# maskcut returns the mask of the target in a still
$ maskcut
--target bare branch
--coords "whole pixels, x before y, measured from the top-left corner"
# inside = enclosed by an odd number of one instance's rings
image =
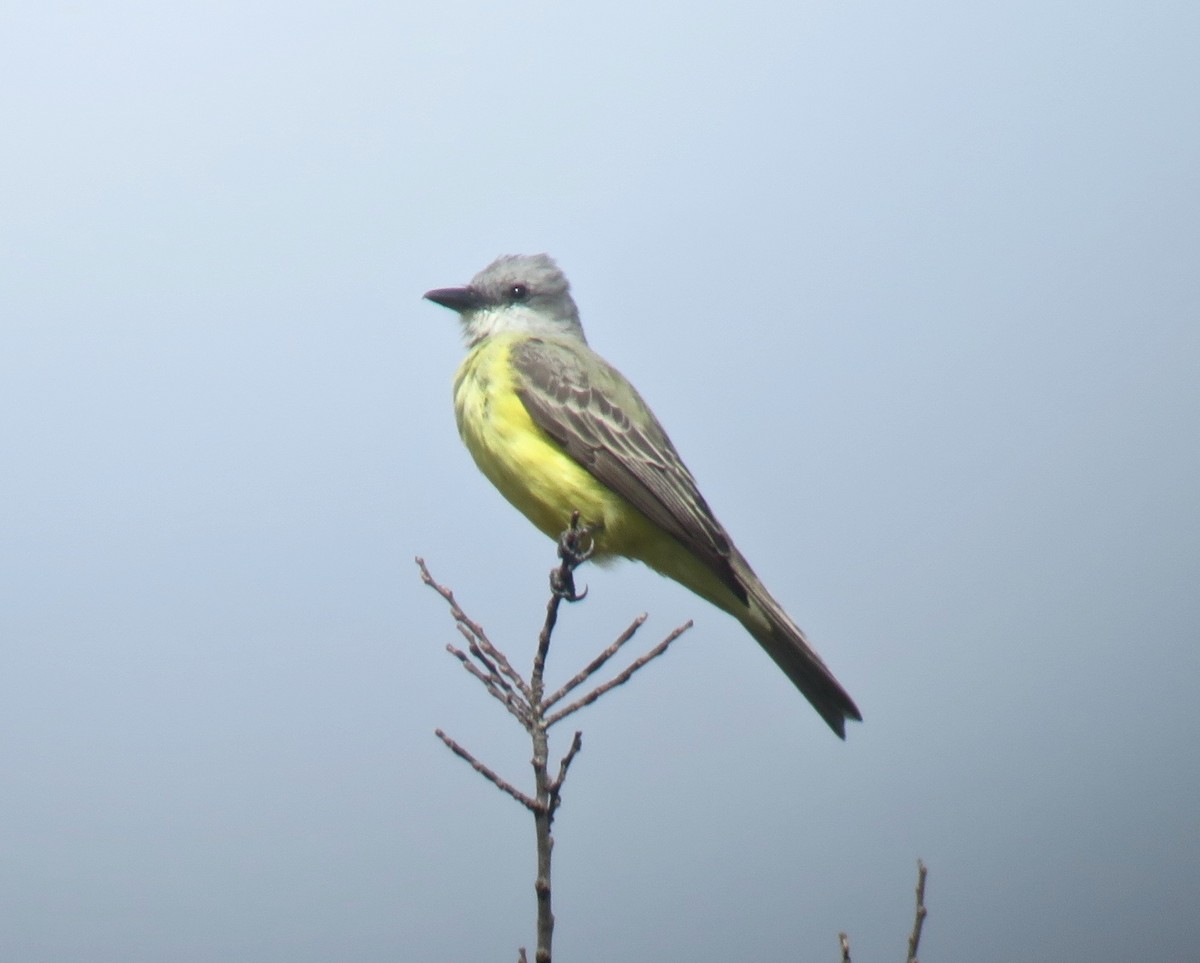
[[[548,728],[577,711],[591,704],[610,690],[625,683],[639,670],[666,652],[669,646],[694,625],[691,619],[673,630],[665,639],[644,655],[638,658],[614,678],[592,690],[584,696],[561,710],[547,717],[544,724]]]
[[[919,963],[917,954],[923,926],[927,913],[924,901],[924,895],[927,872],[927,868],[922,860],[918,859],[918,879],[916,889],[916,908],[913,929],[908,939],[908,948],[906,958],[906,963]],[[851,963],[849,939],[847,933],[843,932],[838,934],[841,953],[841,963]]]
[[[513,686],[500,672],[496,660],[481,648],[474,637],[460,624],[455,625],[467,641],[469,650],[472,656],[479,664],[483,666],[493,683],[507,692],[512,693],[516,691]]]
[[[557,619],[557,611],[562,598],[557,592],[553,591],[547,605],[547,611],[543,627],[539,635],[530,681],[531,701],[535,707],[541,704],[543,695],[542,687],[544,676],[544,668],[552,635]]]
[[[551,791],[556,793],[561,787],[571,763],[576,755],[580,751],[582,744],[582,731],[576,731],[573,738],[571,746],[566,754],[560,762],[559,772],[557,778],[551,783],[549,787]]]
[[[549,777],[549,727],[627,681],[640,669],[665,652],[672,642],[692,626],[690,621],[674,630],[669,636],[614,677],[548,718],[545,712],[595,675],[636,633],[647,618],[639,615],[613,643],[551,696],[545,700],[545,666],[561,603],[579,601],[588,593],[575,590],[574,570],[591,556],[595,546],[589,528],[581,525],[579,512],[573,512],[569,528],[560,536],[558,552],[560,563],[551,573],[551,593],[528,682],[514,669],[504,653],[488,639],[482,627],[467,617],[450,590],[434,581],[421,557],[416,559],[424,583],[434,589],[448,605],[458,631],[466,641],[467,651],[448,644],[447,649],[522,725],[531,737],[535,793],[531,796],[521,792],[439,729],[435,732],[446,746],[494,785],[533,813],[538,866],[534,887],[537,900],[537,944],[534,963],[550,963],[554,924],[551,879],[553,841],[551,829],[567,773],[582,746],[582,734],[577,730],[565,755],[560,760],[556,778]],[[518,963],[528,963],[526,948],[519,948]]]
[[[458,604],[451,590],[435,581],[430,574],[423,558],[418,556],[415,560],[419,568],[422,582],[431,588],[445,600],[451,611],[451,616],[460,627],[460,631],[467,630],[478,644],[496,663],[505,676],[511,680],[518,690],[528,697],[528,687],[524,680],[511,665],[506,657],[489,640],[482,626],[470,619]]]
[[[482,628],[468,617],[458,604],[452,591],[448,588],[437,583],[430,574],[423,558],[418,556],[414,559],[419,568],[422,582],[431,588],[444,599],[450,608],[452,617],[457,621],[468,627],[473,634],[480,638],[486,638],[486,634]]]
[[[503,652],[485,637],[477,637],[478,646],[495,665],[503,675],[509,679],[516,688],[526,699],[531,698],[528,684],[520,674],[513,667]]]
[[[452,645],[446,645],[447,651],[458,659],[465,669],[482,683],[490,695],[498,701],[527,728],[530,724],[528,711],[523,701],[509,687],[501,688],[502,682],[498,676],[489,676],[477,667],[463,651]]]
[[[479,773],[489,780],[498,788],[509,795],[535,814],[542,810],[537,802],[514,787],[488,767],[475,758],[471,753],[445,734],[441,729],[436,729],[435,734],[451,751],[467,762]]]
[[[476,638],[465,625],[456,621],[455,626],[466,643],[471,654],[487,672],[487,674],[504,687],[512,688],[508,682],[502,679],[496,666],[479,645]]]
[[[924,901],[924,896],[927,873],[927,867],[919,858],[918,863],[918,879],[916,889],[916,905],[913,929],[908,941],[907,963],[918,963],[917,954],[924,922],[927,915],[927,911]]]
[[[633,637],[636,632],[647,619],[647,615],[643,613],[635,618],[629,627],[608,647],[600,653],[597,657],[575,676],[554,693],[543,701],[540,707],[543,712],[549,709],[590,677],[618,652],[621,647]]]
[[[574,510],[571,516],[569,527],[561,535],[558,541],[559,566],[552,570],[550,578],[551,596],[547,604],[546,618],[539,636],[531,678],[531,686],[534,696],[531,701],[541,703],[543,691],[539,684],[543,677],[545,664],[552,634],[556,624],[559,605],[564,600],[571,602],[582,601],[588,592],[576,593],[573,575],[574,570],[592,555],[595,547],[590,528],[580,525],[580,511]]]
[[[561,800],[561,788],[573,759],[580,750],[582,745],[582,732],[577,730],[574,735],[570,748],[560,762],[558,776],[547,784],[547,803],[549,820],[552,822]]]

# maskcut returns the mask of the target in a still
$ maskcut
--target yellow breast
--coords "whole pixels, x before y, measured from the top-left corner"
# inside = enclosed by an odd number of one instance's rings
[[[628,503],[600,483],[534,423],[515,390],[516,384],[509,360],[511,349],[521,334],[494,335],[475,347],[461,364],[454,381],[455,412],[460,435],[481,471],[500,492],[544,533],[555,538],[568,527],[572,511],[579,510],[585,524],[610,526],[629,510]]]

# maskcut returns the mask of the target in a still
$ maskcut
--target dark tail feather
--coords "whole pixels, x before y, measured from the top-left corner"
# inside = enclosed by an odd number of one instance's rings
[[[743,560],[738,573],[746,587],[750,602],[749,617],[743,621],[749,631],[839,737],[845,739],[845,719],[861,721],[862,717],[856,705],[809,644],[804,634],[771,596]]]

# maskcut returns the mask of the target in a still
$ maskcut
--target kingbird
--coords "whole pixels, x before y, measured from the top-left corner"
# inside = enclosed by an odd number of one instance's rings
[[[457,429],[480,470],[538,529],[555,540],[568,528],[574,511],[592,533],[596,561],[624,557],[639,560],[733,616],[754,637],[839,737],[845,738],[845,718],[862,721],[860,711],[809,644],[805,636],[767,590],[717,520],[660,423],[632,385],[619,372],[589,348],[566,277],[547,254],[502,256],[475,276],[467,286],[433,289],[423,297],[458,313],[469,350],[453,381]]]

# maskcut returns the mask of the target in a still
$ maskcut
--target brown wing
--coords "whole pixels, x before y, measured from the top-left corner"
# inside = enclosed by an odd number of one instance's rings
[[[515,346],[510,359],[517,378],[516,391],[533,420],[573,458],[609,488],[620,495],[705,562],[743,602],[748,594],[732,568],[730,540],[702,497],[693,478],[650,409],[624,377],[583,344],[568,339],[531,338]]]

